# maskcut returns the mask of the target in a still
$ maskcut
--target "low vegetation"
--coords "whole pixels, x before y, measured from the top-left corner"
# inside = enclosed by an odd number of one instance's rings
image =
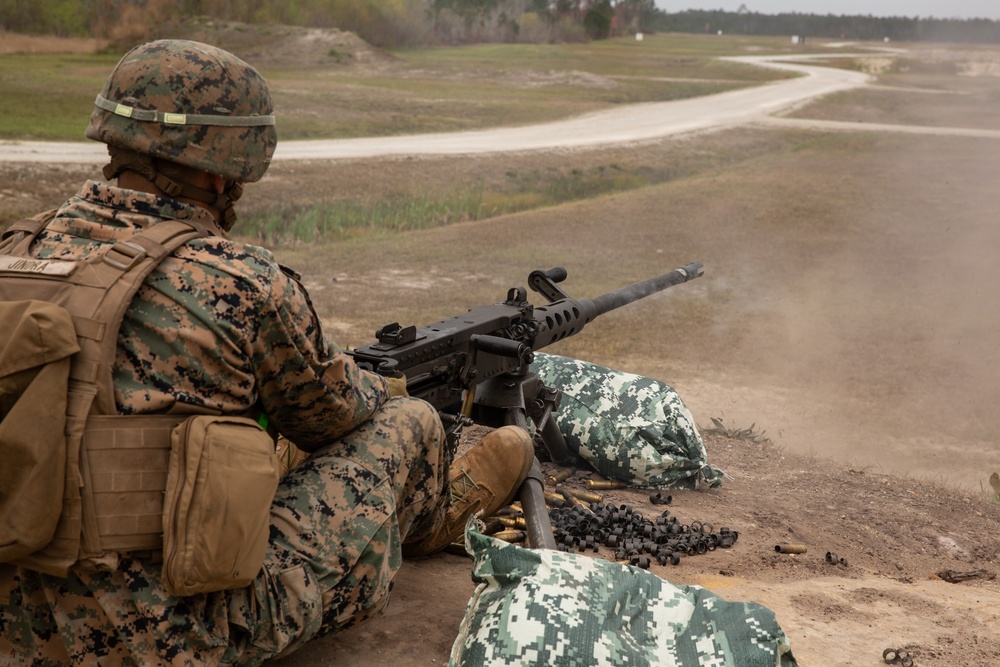
[[[458,184],[448,183],[436,188],[432,186],[370,200],[344,199],[330,202],[285,204],[254,209],[242,217],[239,232],[243,236],[271,245],[281,245],[355,239],[359,237],[430,228],[458,222],[483,220],[521,211],[536,209],[628,190],[668,181],[682,170],[676,166],[645,164],[623,165],[613,163],[576,167],[539,169],[507,170],[501,180],[479,174]]]
[[[0,30],[66,36],[91,36],[110,39],[121,44],[145,40],[162,24],[181,17],[207,16],[213,19],[267,25],[291,25],[348,30],[381,47],[491,42],[550,43],[598,39],[640,33],[667,32],[818,37],[858,40],[933,41],[1000,43],[1000,22],[984,19],[944,19],[917,16],[824,15],[793,12],[770,15],[748,10],[745,4],[738,11],[708,10],[671,11],[657,8],[653,0],[457,0],[211,0],[91,0],[85,3],[62,0],[0,0]]]

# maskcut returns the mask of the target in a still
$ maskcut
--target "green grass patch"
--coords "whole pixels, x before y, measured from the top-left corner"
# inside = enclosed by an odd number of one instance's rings
[[[270,245],[305,243],[330,240],[343,240],[380,234],[406,231],[436,226],[459,220],[477,219],[482,207],[482,194],[473,190],[457,190],[445,198],[420,196],[375,201],[369,205],[352,201],[344,201],[304,206],[293,204],[281,206],[274,209],[252,211],[240,217],[239,235]]]
[[[577,168],[517,171],[507,171],[504,184],[492,188],[478,182],[437,193],[406,194],[380,198],[368,202],[357,200],[316,203],[311,205],[285,204],[241,212],[238,235],[270,246],[345,240],[436,227],[463,221],[483,220],[507,214],[634,189],[668,179],[671,172],[653,170],[627,171],[613,164],[586,169]]]
[[[94,99],[103,86],[107,76],[118,60],[117,56],[52,54],[34,55],[15,54],[0,56],[0,138],[30,140],[59,139],[83,139],[86,126],[93,108]]]

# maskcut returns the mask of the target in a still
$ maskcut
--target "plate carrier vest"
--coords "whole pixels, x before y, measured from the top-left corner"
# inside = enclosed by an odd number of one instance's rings
[[[72,565],[84,561],[99,562],[119,552],[158,552],[163,542],[163,507],[172,429],[189,414],[118,416],[112,378],[118,331],[134,295],[150,272],[177,248],[190,240],[215,234],[208,226],[191,221],[163,220],[129,239],[116,242],[105,251],[77,260],[32,258],[28,246],[55,216],[53,211],[11,224],[0,245],[0,351],[13,342],[9,338],[23,328],[14,320],[37,306],[57,315],[51,322],[70,322],[80,351],[69,356],[63,437],[48,443],[22,441],[20,450],[5,433],[23,432],[28,423],[8,423],[18,411],[0,409],[0,466],[9,467],[6,479],[25,480],[19,493],[0,489],[0,563],[9,562],[64,578]],[[32,489],[41,487],[30,480],[48,480],[44,498],[32,497]],[[19,398],[2,396],[4,375],[0,367],[0,408]],[[43,460],[33,452],[47,446],[54,454]],[[25,525],[25,517],[39,517],[42,525]],[[34,532],[36,536],[26,545],[20,536]]]

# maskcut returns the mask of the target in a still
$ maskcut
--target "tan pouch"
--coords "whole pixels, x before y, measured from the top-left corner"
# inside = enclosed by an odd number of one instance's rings
[[[6,562],[34,553],[50,542],[55,534],[63,503],[69,443],[65,432],[68,388],[72,355],[79,350],[71,317],[62,307],[36,300],[0,302],[0,453],[0,562]]]
[[[255,421],[246,418],[217,416],[195,416],[178,425],[173,432],[164,504],[163,584],[169,594],[182,596],[241,587],[250,583],[260,571],[268,544],[270,508],[279,479],[279,468],[273,440]]]

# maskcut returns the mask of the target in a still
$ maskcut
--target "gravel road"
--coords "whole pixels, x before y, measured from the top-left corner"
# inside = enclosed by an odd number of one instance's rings
[[[797,62],[791,63],[788,56],[740,56],[728,60],[795,72],[802,76],[744,89],[684,100],[623,106],[550,123],[476,131],[336,140],[281,141],[274,156],[275,160],[332,159],[411,155],[454,155],[578,148],[630,143],[697,131],[714,130],[760,121],[819,96],[866,85],[871,78],[863,73],[809,64],[810,56],[796,56]],[[100,164],[107,160],[104,146],[95,142],[58,142],[0,141],[0,161],[17,162]],[[848,54],[837,54],[841,57],[858,57]]]

